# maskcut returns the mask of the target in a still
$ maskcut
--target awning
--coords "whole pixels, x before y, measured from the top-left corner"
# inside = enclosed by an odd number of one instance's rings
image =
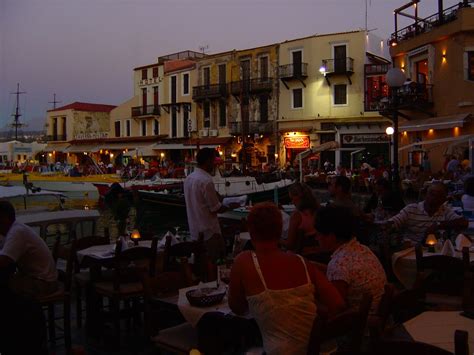
[[[153,151],[154,150],[180,150],[193,149],[197,149],[197,145],[193,144],[194,145],[188,145],[176,143],[172,143],[168,144],[164,143],[159,143],[152,146]],[[220,145],[218,144],[200,144],[199,146],[200,150],[202,148],[215,148]]]
[[[103,144],[98,146],[99,150],[122,150],[122,151],[127,149],[129,150],[140,149],[138,150],[145,149],[154,145],[149,143],[145,144],[141,144],[130,142],[125,142],[121,143],[109,143]]]
[[[421,131],[432,129],[448,129],[456,127],[463,127],[463,125],[469,117],[471,115],[468,113],[466,114],[462,114],[456,115],[435,117],[424,119],[412,120],[405,123],[399,126],[399,130],[402,131],[412,132]]]
[[[61,152],[65,152],[65,149],[71,144],[67,143],[59,143],[55,144],[47,144],[45,148],[42,150],[45,152],[51,152],[56,151]]]
[[[421,141],[406,145],[399,148],[399,151],[405,150],[416,146],[421,146],[451,142],[455,142],[456,144],[460,144],[464,142],[468,142],[470,139],[474,139],[474,135],[465,135],[461,136],[444,138],[429,140]]]
[[[137,147],[133,149],[127,149],[129,150],[122,155],[127,156],[136,156],[141,157],[146,156],[144,157],[152,156],[156,156],[156,152],[153,149],[153,145],[149,145],[145,146]]]
[[[100,148],[96,145],[71,145],[65,149],[64,152],[71,153],[94,152],[96,152],[100,150]]]

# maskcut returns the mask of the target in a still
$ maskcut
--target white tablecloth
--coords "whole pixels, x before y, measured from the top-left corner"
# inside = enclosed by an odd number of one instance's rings
[[[83,257],[87,256],[98,259],[105,259],[109,258],[113,256],[115,251],[115,244],[110,244],[106,245],[100,245],[94,246],[81,250],[77,252],[77,256],[79,263],[82,263]],[[152,242],[149,240],[139,241],[139,246],[150,247]]]
[[[193,327],[197,327],[196,326],[203,315],[209,312],[220,312],[226,314],[231,314],[232,312],[228,304],[226,295],[221,303],[208,307],[197,307],[190,305],[186,297],[186,292],[193,289],[195,289],[199,286],[194,286],[186,288],[179,290],[178,307],[181,313],[188,323],[189,322]],[[216,281],[208,282],[209,283],[202,284],[202,287],[216,287]],[[251,318],[249,315],[245,318]]]
[[[455,330],[463,330],[469,332],[469,347],[472,351],[474,348],[474,320],[460,316],[458,311],[453,312],[425,312],[414,318],[404,323],[404,327],[413,338],[416,341],[427,343],[444,349],[453,353],[454,353],[454,336]]]
[[[415,248],[412,247],[393,254],[392,257],[392,268],[394,273],[398,280],[402,283],[405,288],[409,289],[413,288],[414,284],[416,280],[417,273],[416,260]],[[430,253],[424,250],[423,256],[441,255],[441,253]],[[454,257],[462,258],[462,252],[455,251]]]

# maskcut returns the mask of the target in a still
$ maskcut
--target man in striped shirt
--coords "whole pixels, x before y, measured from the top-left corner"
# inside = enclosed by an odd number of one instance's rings
[[[403,209],[396,215],[389,220],[393,224],[396,229],[404,229],[409,238],[416,242],[422,242],[426,235],[441,230],[462,230],[468,227],[468,221],[464,218],[454,213],[450,207],[445,204],[447,197],[447,187],[441,183],[434,183],[428,190],[427,194],[424,201],[417,203],[410,204]]]

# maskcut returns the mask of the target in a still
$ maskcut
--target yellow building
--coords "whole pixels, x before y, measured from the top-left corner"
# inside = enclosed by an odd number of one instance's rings
[[[400,123],[400,165],[421,164],[424,156],[428,155],[432,172],[441,171],[446,156],[450,154],[467,157],[469,135],[474,134],[474,125],[470,122],[474,116],[474,8],[469,7],[468,0],[447,8],[439,8],[437,13],[423,19],[417,18],[418,4],[411,2],[395,11],[396,19],[406,13],[416,18],[410,26],[400,29],[396,28],[390,39],[390,50],[395,66],[402,69],[408,78],[406,85],[397,91],[401,102],[400,111],[405,121]]]
[[[75,102],[74,103],[47,111],[46,127],[48,146],[44,149],[48,153],[48,162],[65,161],[72,163],[77,161],[77,155],[83,155],[91,151],[92,147],[82,147],[81,142],[104,139],[109,137],[110,113],[116,106],[89,103]]]
[[[197,103],[197,116],[199,139],[204,143],[217,146],[228,169],[234,162],[249,167],[260,168],[263,164],[275,162],[275,127],[278,105],[278,83],[275,78],[278,65],[278,45],[270,45],[243,50],[235,50],[207,56],[197,62],[198,78],[198,85],[193,88],[193,98]]]
[[[372,34],[362,30],[357,31],[310,36],[280,43],[278,76],[279,80],[278,128],[280,144],[279,156],[282,164],[294,162],[297,154],[311,147],[316,147],[328,141],[337,141],[341,147],[335,151],[328,151],[321,154],[320,161],[328,160],[337,166],[341,164],[348,168],[353,164],[358,165],[363,158],[370,162],[373,158],[382,156],[387,164],[389,159],[389,138],[384,132],[389,123],[379,113],[378,99],[386,89],[384,75],[389,68],[388,51],[384,42]],[[363,148],[360,153],[350,154]]]

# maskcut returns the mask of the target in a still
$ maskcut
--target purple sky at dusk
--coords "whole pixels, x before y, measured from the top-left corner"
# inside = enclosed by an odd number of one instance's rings
[[[208,54],[231,49],[243,49],[277,42],[318,33],[337,32],[365,28],[365,0],[75,0],[0,0],[0,130],[4,130],[11,119],[14,108],[14,95],[10,95],[16,88],[16,82],[20,83],[21,91],[28,92],[19,100],[24,109],[22,119],[30,125],[27,129],[42,129],[45,121],[46,110],[52,108],[51,102],[55,91],[62,105],[77,101],[111,104],[119,104],[132,96],[132,69],[138,66],[153,63],[158,56],[188,49],[199,50],[199,46],[209,45]],[[386,39],[393,30],[393,10],[409,0],[369,0],[369,29],[376,28],[375,33]],[[421,0],[419,7],[420,16],[424,17],[436,12],[437,0]],[[445,7],[455,4],[460,0],[445,0]]]

